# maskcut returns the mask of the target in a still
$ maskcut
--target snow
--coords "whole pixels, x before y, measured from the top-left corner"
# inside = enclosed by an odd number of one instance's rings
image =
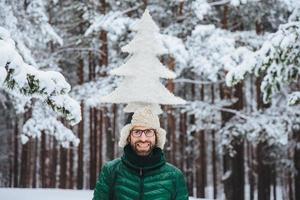
[[[279,0],[281,1],[286,4],[286,5],[288,9],[289,10],[291,11],[298,8],[299,10],[300,6],[300,1],[298,0]]]
[[[184,107],[181,112],[187,112],[188,115],[192,115],[195,119],[194,125],[190,125],[188,128],[188,132],[190,133],[194,131],[205,130],[217,130],[221,128],[222,121],[221,119],[221,115],[219,109],[223,106],[229,106],[233,104],[233,102],[228,100],[215,100],[214,104],[211,104],[204,101],[191,101],[187,103]]]
[[[31,97],[30,96],[26,96],[22,94],[19,92],[13,90],[7,89],[4,88],[5,92],[6,91],[8,95],[9,93],[9,98],[11,101],[15,110],[16,114],[21,114],[26,112],[27,111],[31,101]]]
[[[17,41],[16,39],[16,47],[19,51],[20,53],[23,57],[25,62],[29,63],[35,66],[37,66],[36,60],[34,58],[30,50],[24,43],[22,40],[18,39]]]
[[[228,56],[225,56],[223,62],[224,60],[225,66],[224,64],[225,69],[229,71],[226,76],[226,83],[228,86],[232,86],[242,79],[243,79],[246,74],[251,72],[253,69],[248,67],[250,65],[254,67],[257,60],[256,60],[253,52],[244,47],[241,47]]]
[[[190,66],[192,66],[192,71],[201,77],[201,79],[208,80],[214,82],[218,81],[219,77],[223,77],[222,75],[223,71],[223,67],[222,58],[235,50],[235,42],[234,38],[230,35],[228,31],[217,28],[213,25],[197,25],[192,32],[192,34],[187,40],[187,44],[188,50],[190,57]]]
[[[260,1],[262,0],[230,0],[230,4],[234,6],[238,6],[243,5],[249,3],[255,3]]]
[[[246,140],[250,142],[254,145],[258,144],[260,142],[266,142],[270,146],[279,148],[283,148],[282,151],[284,151],[284,148],[290,145],[291,140],[290,142],[289,138],[292,134],[293,124],[299,123],[298,117],[300,113],[299,107],[290,107],[287,105],[278,104],[274,103],[271,107],[263,111],[252,112],[246,116],[237,115],[228,122],[224,127],[219,130],[219,134],[221,134],[222,138],[222,144],[225,149],[229,152],[231,156],[234,156],[235,152],[232,145],[233,141],[237,142],[239,141]],[[276,161],[280,162],[280,158],[277,158],[272,161],[276,162]],[[281,154],[276,156],[282,156]]]
[[[292,13],[289,17],[288,21],[290,22],[295,21],[300,21],[300,5],[297,5],[299,6],[295,7]],[[300,4],[300,3],[298,0],[297,2]]]
[[[52,41],[56,42],[62,46],[63,44],[63,39],[58,35],[54,29],[48,22],[49,20],[47,15],[45,14],[47,13],[46,9],[46,4],[44,1],[38,0],[32,0],[28,5],[26,10],[26,14],[29,14],[30,16],[34,21],[34,23],[40,25],[39,27],[41,31],[41,34],[45,36],[46,43],[48,41]]]
[[[27,189],[21,188],[0,188],[0,199],[5,200],[15,200],[19,199],[26,200],[42,200],[40,199],[47,200],[65,200],[69,199],[76,200],[91,200],[93,197],[93,190],[83,190],[61,189],[51,189],[49,188],[45,189],[37,188],[39,189],[25,188]],[[189,200],[206,200],[202,199],[191,197],[190,196]]]
[[[178,74],[180,74],[184,68],[188,65],[189,59],[189,54],[182,39],[170,35],[162,34],[161,33],[160,37],[167,52],[171,57],[175,59],[176,64],[175,68],[175,72]]]
[[[14,79],[19,88],[27,87],[27,76],[30,75],[34,76],[34,79],[38,81],[41,89],[44,89],[43,93],[48,95],[66,93],[70,91],[70,85],[66,82],[64,78],[59,72],[51,71],[46,72],[38,70],[34,67],[25,63],[20,55],[16,50],[14,46],[11,45],[11,43],[4,40],[0,40],[0,66],[4,67],[6,63],[10,63],[7,67],[7,71],[10,70],[14,70],[12,74],[12,79]]]
[[[198,18],[199,20],[203,20],[204,16],[210,13],[212,9],[212,8],[207,2],[207,0],[197,0],[192,3],[192,8],[194,12]]]
[[[117,37],[118,36],[123,34],[123,33],[136,21],[131,18],[125,16],[124,17],[122,12],[116,11],[110,11],[110,12],[104,15],[97,15],[90,20],[91,24],[87,30],[85,31],[84,36],[88,36],[92,34],[94,32],[98,32],[102,30],[104,30],[110,33],[109,35],[108,35],[111,40],[115,42]]]
[[[298,102],[300,102],[300,92],[294,92],[289,95],[288,104],[290,105],[294,105]]]
[[[100,101],[100,98],[105,95],[106,95],[114,90],[112,89],[117,86],[116,85],[118,82],[118,77],[109,76],[107,77],[100,77],[98,78],[94,81],[87,82],[81,85],[75,86],[71,92],[70,94],[75,97],[77,101],[82,101],[87,105],[92,107],[96,107],[101,105],[103,102]]]
[[[2,40],[0,40],[0,66],[4,68],[4,67],[9,60],[11,60],[14,55],[15,52],[14,51],[12,47],[9,43]],[[1,38],[1,34],[0,36]]]
[[[31,118],[27,120],[23,126],[23,133],[21,134],[21,138],[22,144],[25,144],[29,139],[29,137],[36,138],[40,138],[42,132],[46,133],[46,134],[54,136],[56,139],[63,147],[68,148],[70,145],[70,143],[73,143],[73,146],[77,147],[79,143],[79,140],[71,130],[63,125],[60,121],[57,120],[57,117],[54,111],[50,110],[50,108],[45,107],[41,101],[36,101],[33,107],[32,116]]]
[[[82,190],[60,189],[33,189],[11,188],[0,188],[0,199],[7,200],[15,200],[19,199],[26,200],[42,200],[40,199],[47,200],[64,200],[68,199],[77,200],[85,200],[92,199],[93,194],[93,190]]]
[[[267,40],[265,41],[260,49],[253,53],[247,53],[247,57],[236,67],[231,68],[226,78],[226,83],[229,85],[233,85],[240,81],[244,79],[247,74],[254,74],[258,76],[261,74],[265,73],[263,80],[261,84],[261,90],[263,93],[263,98],[264,102],[268,102],[274,94],[280,91],[283,87],[285,85],[295,80],[299,77],[300,73],[298,69],[299,58],[299,47],[300,25],[299,21],[291,21],[286,24],[280,25],[278,31],[272,34],[269,34]]]
[[[79,102],[67,95],[57,95],[49,97],[49,99],[58,109],[62,109],[66,110],[67,113],[64,113],[64,118],[65,116],[67,120],[69,120],[71,125],[74,125],[80,122],[81,120],[81,110]],[[59,111],[55,109],[54,109],[54,111]]]
[[[0,84],[1,86],[4,82],[6,78],[7,74],[6,70],[4,68],[0,68]]]
[[[39,70],[35,67],[24,62],[21,56],[15,48],[14,43],[10,37],[9,32],[3,28],[0,29],[0,72],[2,72],[0,78],[1,86],[7,89],[11,89],[22,94],[27,95],[38,98],[43,100],[47,99],[48,103],[52,104],[51,107],[56,111],[63,114],[73,125],[78,123],[81,119],[80,108],[79,104],[69,96],[67,94],[71,89],[70,85],[66,81],[64,77],[61,73],[54,71],[47,71],[47,72]],[[9,72],[9,79],[3,85],[3,80],[5,80],[8,74]]]
[[[50,39],[49,37],[49,40],[56,41],[61,47],[63,44],[63,40],[55,31],[52,26],[48,23],[43,23],[41,29],[43,34],[48,35],[49,35]]]

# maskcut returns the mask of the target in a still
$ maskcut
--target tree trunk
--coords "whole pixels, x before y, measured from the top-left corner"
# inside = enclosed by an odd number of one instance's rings
[[[69,182],[68,187],[69,189],[73,189],[74,187],[74,175],[73,168],[74,162],[73,157],[74,159],[74,152],[72,148],[73,146],[72,144],[70,149],[68,149],[69,166],[67,167],[69,167],[68,172],[69,170],[69,179],[68,177]]]
[[[18,116],[15,120],[14,129],[14,154],[13,171],[13,176],[14,180],[13,181],[13,185],[14,187],[18,187],[19,185],[19,178],[18,180],[19,174],[19,144],[18,138],[19,132],[18,134],[19,130],[18,127],[19,123]]]
[[[212,162],[213,180],[213,198],[217,199],[217,192],[218,194],[217,187],[217,176],[218,178],[217,170],[217,166],[216,159],[217,161],[216,152],[216,143],[215,130],[212,130],[211,135],[212,133]],[[215,95],[214,93],[215,89],[213,83],[211,86],[211,99],[212,97],[211,103],[214,104],[215,102]]]
[[[66,181],[67,176],[66,173],[67,167],[66,163],[67,159],[67,150],[65,148],[61,147],[60,148],[60,169],[59,184],[59,188],[67,189],[66,185],[67,179]]]
[[[258,170],[258,199],[261,200],[270,200],[270,195],[271,177],[271,170],[270,165],[265,163],[264,161],[265,153],[265,148],[267,144],[263,143],[259,143],[257,146],[257,152]]]
[[[96,152],[98,152],[98,162],[100,163],[97,163],[98,165],[97,171],[96,172],[98,173],[102,167],[103,158],[102,155],[103,152],[102,151],[103,145],[102,147],[103,141],[103,111],[104,110],[100,109],[98,115],[99,115],[97,124],[98,123],[100,127],[99,128],[99,132],[98,130],[99,136],[98,135],[99,139],[99,142],[98,140]],[[97,175],[98,177],[98,174]]]
[[[24,188],[27,187],[28,171],[27,169],[28,165],[28,155],[29,143],[27,143],[22,146],[21,157],[21,172],[20,183],[20,187]]]
[[[90,149],[90,189],[92,189],[95,187],[96,179],[96,167],[97,159],[96,152],[97,142],[98,118],[97,120],[98,114],[97,109],[93,108],[94,109],[90,109]]]
[[[205,198],[206,177],[206,152],[205,137],[205,133],[204,131],[200,131],[196,134],[198,135],[199,149],[199,154],[197,164],[199,166],[199,170],[197,170],[197,180],[198,184],[197,191],[197,197],[204,198]]]
[[[224,187],[226,199],[235,200],[244,200],[244,183],[245,185],[244,176],[244,142],[234,144],[234,150],[237,152],[233,158],[228,154],[223,157],[224,162],[223,163],[224,174],[230,173],[230,176],[224,180]],[[237,110],[242,109],[243,105],[242,84],[237,84],[235,87],[235,91],[234,96],[238,98],[238,100],[235,104],[229,107]],[[221,99],[231,98],[231,93],[229,89],[220,85],[220,95]],[[224,124],[234,115],[227,113],[221,112],[222,116],[222,124]]]
[[[166,106],[167,118],[167,141],[168,141],[167,146],[166,156],[169,161],[174,164],[175,162],[174,143],[173,145],[175,134],[175,127],[176,129],[174,114],[174,109],[170,106]],[[175,60],[173,57],[169,57],[167,61],[167,64],[168,68],[172,71],[174,71],[175,65]],[[175,85],[173,81],[169,79],[168,81],[167,79],[167,84],[166,86],[168,90],[172,93],[174,93],[175,87]]]
[[[14,132],[12,132],[12,133],[8,138],[9,149],[13,150],[9,153],[9,178],[8,187],[13,187],[13,164],[14,154],[13,156],[14,148]]]
[[[77,168],[77,189],[83,189],[83,175],[84,177],[83,170],[83,165],[84,167],[83,160],[83,152],[84,136],[84,120],[82,120],[79,124],[78,132],[78,136],[80,140],[80,142],[78,148],[77,155],[78,153]],[[84,109],[83,108],[84,105],[81,101],[81,113],[82,113]]]
[[[266,148],[268,144],[264,142],[260,142],[257,146],[257,158],[258,168],[257,166],[258,172],[258,199],[263,200],[270,200],[270,189],[272,182],[271,173],[271,169],[272,171],[270,164],[264,162],[264,160],[266,156],[266,151],[263,150],[266,149]],[[264,104],[262,98],[262,94],[260,90],[260,86],[262,81],[262,77],[260,77],[256,79],[256,87],[257,105],[258,109],[264,109],[270,106],[268,105],[270,104]]]
[[[111,160],[114,159],[114,142],[115,140],[114,135],[112,129],[111,119],[107,107],[106,108],[105,106],[103,115],[104,114],[106,137],[106,156],[107,160]]]
[[[118,108],[117,104],[113,104],[112,107],[112,111],[113,115],[112,120],[112,128],[113,136],[113,140],[114,146],[113,144],[114,149],[113,153],[114,152],[113,158],[114,156],[114,159],[117,155],[117,145],[118,147],[117,143],[118,145],[117,140],[118,140],[116,132],[117,131],[116,128],[117,124]]]
[[[247,143],[247,152],[248,162],[247,164],[249,169],[248,174],[249,183],[250,191],[250,200],[254,200],[255,185],[254,166],[255,168],[254,163],[255,159],[253,158],[254,154],[253,152],[253,148],[251,144]]]
[[[295,175],[294,181],[295,183],[294,187],[295,193],[295,199],[298,200],[300,199],[300,148],[295,148],[294,158],[295,168],[297,172]],[[299,143],[300,141],[300,132],[296,133],[297,137],[296,141]]]
[[[226,5],[224,5],[223,10],[223,17],[221,22],[222,24],[222,28],[224,29],[228,29],[228,18],[227,20],[228,14],[228,6]]]
[[[57,141],[55,138],[53,142],[52,157],[51,173],[51,180],[50,187],[52,188],[56,188],[56,181],[57,165]]]
[[[276,191],[277,184],[276,177],[276,165],[274,164],[272,168],[273,168],[272,173],[273,171],[272,175],[273,189],[273,200],[277,200]]]
[[[40,167],[41,171],[40,175],[41,179],[41,184],[42,188],[45,188],[45,162],[46,146],[45,148],[46,144],[46,136],[44,132],[42,132],[41,135],[41,146],[40,153],[41,151],[40,156]]]
[[[77,172],[76,183],[77,189],[83,189],[83,169],[84,163],[83,158],[83,154],[84,136],[83,138],[84,132],[84,118],[82,118],[82,120],[78,125],[78,137],[80,140],[79,147],[78,145],[77,152],[78,157],[77,162]],[[78,80],[78,84],[81,85],[84,83],[84,61],[82,57],[80,59],[79,57],[78,74],[77,72]],[[80,102],[81,109],[81,113],[85,112],[84,111],[84,106],[83,102]],[[82,24],[80,24],[80,31],[82,31]],[[91,78],[91,73],[89,73],[89,78]],[[90,64],[89,67],[91,67]]]
[[[205,198],[206,177],[206,153],[205,136],[205,132],[202,130],[197,133],[198,139],[199,148],[198,152],[197,164],[198,168],[196,173],[197,179],[197,184],[198,182],[197,189],[197,197],[204,198]],[[204,99],[205,92],[204,89],[204,85],[201,85],[200,92],[200,96],[202,102]]]

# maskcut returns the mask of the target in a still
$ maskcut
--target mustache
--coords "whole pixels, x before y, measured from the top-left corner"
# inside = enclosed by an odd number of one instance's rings
[[[133,144],[138,145],[136,144],[140,143],[144,144],[147,143],[151,146],[153,146],[151,142],[141,142],[143,141],[140,142],[138,141]]]

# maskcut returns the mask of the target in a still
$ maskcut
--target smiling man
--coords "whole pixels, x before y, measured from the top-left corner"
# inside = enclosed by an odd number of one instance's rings
[[[135,153],[140,156],[147,156],[151,153],[154,148],[156,144],[156,130],[151,128],[152,129],[147,129],[147,127],[141,126],[135,126],[131,131],[130,137],[128,137],[128,143],[130,143],[132,149],[134,149]]]
[[[93,200],[135,200],[139,199],[148,200],[187,200],[188,196],[186,184],[182,172],[174,166],[166,162],[163,150],[162,152],[166,139],[166,133],[164,129],[160,128],[159,118],[151,111],[150,107],[146,107],[135,112],[132,117],[131,123],[126,125],[121,131],[119,145],[124,149],[124,153],[122,157],[106,163],[103,167],[99,176],[94,193]]]

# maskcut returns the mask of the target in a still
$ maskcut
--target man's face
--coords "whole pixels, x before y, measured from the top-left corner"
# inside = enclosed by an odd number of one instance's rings
[[[149,155],[155,146],[156,144],[156,134],[154,134],[148,133],[148,137],[144,131],[140,136],[136,136],[139,134],[134,134],[133,131],[142,130],[149,130],[150,128],[142,126],[134,126],[132,129],[128,139],[132,149],[138,154],[136,155],[145,156]]]

